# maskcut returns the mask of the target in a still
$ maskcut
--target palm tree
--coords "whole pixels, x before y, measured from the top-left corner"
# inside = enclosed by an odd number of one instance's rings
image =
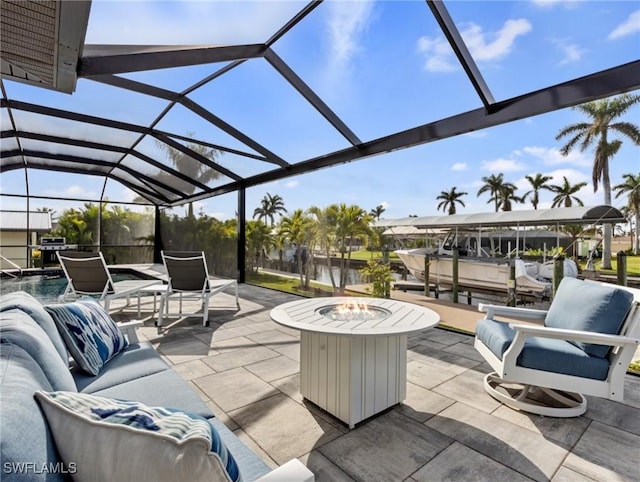
[[[250,270],[253,271],[254,266],[257,271],[260,266],[264,266],[264,259],[265,253],[275,245],[275,241],[271,233],[270,227],[260,220],[249,220],[246,224],[246,244],[247,256],[250,262]]]
[[[335,237],[341,256],[340,265],[339,288],[339,293],[343,293],[346,287],[348,270],[350,263],[353,240],[361,236],[369,234],[370,230],[369,226],[371,219],[370,215],[363,209],[356,205],[348,206],[344,203],[337,206],[335,224]]]
[[[381,215],[385,212],[386,208],[382,205],[378,205],[369,212],[370,215],[377,220],[380,220]]]
[[[525,178],[532,185],[532,189],[523,195],[522,200],[525,201],[530,194],[531,196],[531,203],[536,211],[539,203],[539,193],[542,189],[551,190],[547,182],[553,179],[552,176],[548,176],[538,173],[534,176],[530,175],[526,175]]]
[[[628,138],[636,145],[640,145],[640,129],[636,124],[617,120],[623,115],[635,104],[640,102],[640,95],[625,94],[617,97],[590,102],[573,107],[588,117],[589,121],[574,124],[564,127],[556,136],[556,140],[566,137],[570,138],[561,149],[561,153],[566,156],[577,144],[582,153],[590,146],[595,145],[594,162],[592,174],[592,180],[595,193],[601,180],[604,192],[604,204],[611,205],[611,189],[609,173],[609,161],[618,151],[622,142],[621,140],[608,141],[609,133],[616,133]],[[611,269],[611,224],[604,224],[604,229],[602,269]]]
[[[515,184],[507,182],[503,184],[502,188],[499,193],[499,205],[502,210],[506,212],[512,210],[512,203],[524,203],[524,198],[515,195],[515,191],[517,190],[517,186]]]
[[[206,184],[221,177],[221,173],[201,162],[197,160],[180,150],[158,140],[156,144],[161,151],[165,154],[179,172],[203,184]],[[219,150],[195,143],[188,143],[186,147],[197,154],[213,162],[223,153]],[[189,201],[187,217],[194,218],[193,203]],[[193,193],[197,187],[188,184],[181,188]],[[193,137],[194,133],[188,133],[187,137]]]
[[[500,192],[502,191],[504,184],[503,173],[496,175],[492,175],[487,177],[483,177],[481,181],[485,184],[477,191],[477,197],[486,192],[490,193],[491,197],[488,202],[489,203],[493,201],[495,204],[495,212],[498,212],[500,205]]]
[[[260,207],[256,208],[253,215],[254,218],[258,217],[258,220],[266,219],[270,219],[270,225],[274,226],[274,215],[284,213],[288,212],[284,206],[284,202],[281,196],[277,194],[273,196],[268,192],[261,201]]]
[[[550,189],[555,195],[552,202],[551,208],[564,206],[565,207],[571,207],[574,201],[580,206],[584,205],[582,201],[575,195],[578,191],[588,184],[585,182],[581,182],[574,185],[570,184],[566,176],[563,176],[564,181],[562,185],[551,185]]]
[[[304,252],[302,248],[311,246],[315,233],[315,224],[313,220],[305,214],[303,210],[297,209],[289,216],[283,218],[280,223],[280,229],[290,243],[296,245],[296,262],[300,279],[300,288],[308,284],[308,280],[305,284],[304,276],[308,279],[308,271],[307,267],[309,258],[305,259],[303,255]]]
[[[629,211],[633,214],[635,227],[634,236],[633,252],[636,256],[640,251],[640,237],[638,232],[640,225],[640,173],[636,175],[629,173],[623,174],[624,182],[613,187],[614,191],[616,191],[616,199],[622,195],[628,192],[628,201],[627,206]]]
[[[460,204],[461,206],[466,207],[464,202],[460,198],[463,196],[469,194],[466,192],[457,192],[455,185],[448,191],[442,191],[436,198],[437,200],[441,200],[437,207],[438,210],[442,209],[443,213],[448,211],[448,215],[452,215],[456,214],[456,203]]]
[[[336,222],[338,214],[338,206],[334,204],[323,209],[316,206],[313,206],[308,209],[308,213],[315,217],[318,235],[317,240],[323,252],[324,250],[327,269],[329,273],[330,279],[334,293],[337,292],[337,288],[332,268],[331,257],[331,249],[334,245],[335,241],[335,234]]]

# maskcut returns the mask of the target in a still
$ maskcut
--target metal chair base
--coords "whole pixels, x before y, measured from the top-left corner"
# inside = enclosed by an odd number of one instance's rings
[[[484,387],[486,392],[498,401],[511,408],[526,412],[550,417],[565,418],[576,417],[585,413],[587,406],[586,398],[582,394],[561,391],[548,388],[509,382],[502,379],[494,372],[484,376]]]

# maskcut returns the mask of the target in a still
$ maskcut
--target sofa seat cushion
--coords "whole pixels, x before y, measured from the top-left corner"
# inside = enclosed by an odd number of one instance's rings
[[[633,295],[629,292],[612,286],[605,286],[592,282],[580,280],[573,278],[564,278],[560,284],[556,294],[545,319],[545,326],[556,328],[595,332],[606,334],[618,334],[633,302]],[[605,358],[611,350],[609,346],[592,344],[580,342],[571,342],[590,355]]]
[[[185,381],[171,368],[163,371],[91,393],[104,397],[127,400],[135,400],[150,406],[162,406],[181,410],[207,418],[214,416],[213,412],[194,390],[194,386]]]
[[[240,482],[240,473],[234,458],[213,426],[203,417],[162,407],[151,407],[136,401],[115,400],[90,394],[71,392],[50,392],[38,391],[35,395],[45,413],[59,451],[64,461],[76,461],[78,470],[73,477],[77,482],[121,480],[165,482],[181,480],[219,482]]]
[[[0,297],[0,312],[16,309],[23,311],[31,317],[46,333],[63,361],[68,364],[69,358],[68,353],[65,345],[52,318],[39,301],[24,291],[19,291],[5,294]]]
[[[271,468],[255,453],[244,444],[232,431],[216,418],[209,418],[209,423],[215,428],[229,451],[233,456],[240,470],[243,480],[247,482],[256,480],[270,472]]]
[[[27,314],[23,311],[15,309],[0,312],[0,340],[5,343],[9,343],[19,346],[29,354],[41,368],[44,374],[54,390],[63,390],[76,391],[76,387],[67,364],[62,360],[46,332]]]
[[[91,375],[97,375],[107,362],[126,347],[128,343],[124,335],[106,311],[94,300],[87,298],[74,303],[58,304],[44,307],[54,320],[71,355],[81,368]]]
[[[3,482],[40,481],[65,481],[65,471],[71,472],[73,468],[58,465],[61,461],[45,418],[33,396],[36,390],[52,390],[51,386],[37,362],[22,347],[8,343],[0,343],[0,407],[2,411],[0,429],[0,452],[1,478]],[[50,467],[56,467],[58,470],[42,470]]]
[[[109,362],[96,376],[89,375],[78,366],[71,367],[71,372],[79,392],[91,393],[159,372],[170,369],[167,363],[159,356],[150,343],[142,342],[129,345],[122,351],[112,358]]]
[[[549,339],[537,337],[527,337],[523,348],[517,359],[517,365],[528,368],[598,380],[606,380],[609,369],[609,360],[598,357],[591,356],[573,344],[563,340]],[[493,320],[483,319],[476,324],[476,337],[486,345],[498,358],[502,359],[504,353],[509,347],[515,336],[516,332],[505,323],[498,322]]]

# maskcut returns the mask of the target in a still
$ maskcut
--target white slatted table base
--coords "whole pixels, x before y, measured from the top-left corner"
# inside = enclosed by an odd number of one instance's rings
[[[365,337],[344,335],[331,335],[309,332],[301,332],[300,393],[306,398],[344,422],[352,429],[357,423],[401,402],[406,398],[407,335]]]

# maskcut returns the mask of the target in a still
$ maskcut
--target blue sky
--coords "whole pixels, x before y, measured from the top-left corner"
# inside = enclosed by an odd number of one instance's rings
[[[275,50],[364,142],[482,106],[423,0],[374,2],[326,1],[273,46]],[[602,189],[594,194],[591,184],[592,151],[561,157],[555,135],[566,125],[584,120],[580,113],[569,109],[260,186],[247,191],[248,217],[265,193],[280,194],[289,210],[342,202],[359,205],[368,210],[380,204],[386,206],[385,218],[436,214],[438,193],[454,186],[468,193],[459,212],[492,211],[488,196],[476,197],[482,177],[503,172],[505,179],[520,186],[519,195],[528,190],[525,175],[539,172],[554,177],[553,184],[560,184],[564,175],[573,183],[589,182],[578,195],[588,206],[603,202]],[[496,100],[505,99],[640,58],[640,9],[637,1],[518,1],[450,1],[446,4]],[[241,2],[93,1],[86,43],[159,44],[234,44],[263,42],[306,4],[299,2]],[[292,164],[349,145],[262,59],[253,59],[192,94],[193,99]],[[10,82],[5,83],[9,97],[139,124],[148,123],[164,109],[166,102],[81,79],[72,97]],[[30,172],[31,194],[98,198],[103,187],[100,179],[44,172]],[[168,114],[157,127],[247,151],[251,150],[181,107]],[[133,79],[179,92],[219,68],[220,64],[124,75]],[[627,140],[611,164],[612,184],[620,183],[623,172],[640,172],[640,150]],[[40,119],[18,112],[16,122],[58,133],[73,131],[78,137],[90,137],[95,133],[88,126]],[[198,202],[195,209],[225,220],[235,215],[237,195],[231,194]],[[218,161],[245,176],[266,170],[265,164],[225,154]],[[23,173],[2,174],[2,192],[21,192]],[[105,191],[110,200],[131,200],[134,194],[110,180]],[[35,200],[30,208],[46,205],[60,211],[69,203]],[[101,140],[122,140],[122,132],[101,129]],[[139,147],[142,152],[157,156],[157,145],[144,141]],[[17,200],[3,197],[3,209],[24,208]],[[640,124],[640,106],[635,107],[624,119]],[[540,207],[550,207],[552,194],[543,193]]]

